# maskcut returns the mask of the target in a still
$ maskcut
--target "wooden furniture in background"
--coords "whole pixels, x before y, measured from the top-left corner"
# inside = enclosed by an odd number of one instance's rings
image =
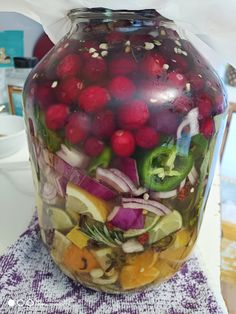
[[[236,302],[235,298],[236,294],[236,225],[228,221],[222,220],[222,228],[221,251],[221,288],[223,297],[227,306],[229,314],[236,314]],[[233,114],[236,113],[236,103],[232,102],[229,106],[227,121],[222,143],[220,155],[220,159],[222,162],[224,152],[228,137]],[[224,182],[226,179],[228,183],[235,184],[236,181],[235,178],[230,178],[224,177]],[[236,191],[236,184],[235,186],[235,193]],[[236,140],[236,133],[235,138]]]
[[[233,112],[234,113],[236,113],[236,103],[231,103],[229,104],[228,115],[226,125],[225,131],[224,133],[223,140],[221,148],[220,157],[220,161],[222,161],[224,151],[228,135],[229,131],[230,124],[231,122]]]

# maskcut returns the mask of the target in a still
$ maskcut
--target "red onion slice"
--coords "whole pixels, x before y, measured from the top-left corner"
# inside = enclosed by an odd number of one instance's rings
[[[108,217],[108,221],[109,221],[116,227],[121,229],[122,230],[126,231],[130,229],[143,229],[144,227],[144,216],[142,212],[142,209],[138,208],[128,208],[118,207],[119,206],[115,207],[111,213]]]
[[[96,178],[101,181],[105,183],[109,186],[113,188],[117,191],[119,192],[126,193],[130,192],[130,188],[126,182],[116,175],[109,170],[98,167],[96,170]]]
[[[114,168],[109,169],[109,171],[110,171],[117,176],[126,183],[129,187],[133,195],[138,196],[144,194],[147,190],[147,189],[142,187],[138,188],[135,185],[128,176],[119,170]]]
[[[130,178],[133,183],[137,186],[139,186],[140,185],[139,176],[137,168],[137,164],[135,159],[128,157],[118,157],[114,159],[113,165],[116,169],[117,168]]]
[[[175,197],[177,194],[177,190],[175,190],[177,189],[165,192],[150,192],[150,197],[154,200],[163,199],[167,199],[173,197]]]
[[[60,174],[64,176],[68,179],[69,179],[74,170],[74,168],[65,162],[57,156],[55,156],[54,163],[54,169]]]
[[[65,177],[61,176],[55,175],[55,185],[59,195],[63,197],[66,195],[66,188],[68,181]]]
[[[51,184],[52,183],[46,182],[43,187],[42,194],[42,196],[45,202],[49,203],[47,204],[52,204],[52,205],[56,204],[57,198],[57,192],[56,188]]]
[[[126,202],[128,203],[123,203],[123,208],[138,209],[144,209],[155,214],[159,216],[161,216],[166,215],[161,210],[156,207],[152,206],[153,205],[142,204],[134,202]]]
[[[127,206],[127,203],[131,203],[129,202],[141,204],[147,206],[151,206],[158,209],[159,210],[165,214],[167,214],[171,213],[171,210],[167,207],[159,202],[152,200],[146,200],[139,198],[122,198],[122,202]],[[143,208],[149,210],[145,207],[141,207]]]
[[[107,218],[107,222],[108,221],[114,220],[113,219],[117,214],[119,212],[119,208],[121,207],[117,206],[116,206],[108,216]]]
[[[52,167],[53,167],[54,161],[54,159],[55,155],[51,153],[46,149],[43,149],[43,156],[46,163],[47,164]]]
[[[41,170],[44,171],[45,167],[47,167],[47,165],[44,159],[44,157],[42,153],[38,156],[37,162],[38,160],[38,165]]]
[[[183,121],[182,121],[177,130],[177,139],[179,139],[182,137],[182,133],[183,129],[187,126],[189,126],[190,130],[189,134],[191,137],[197,134],[199,134],[199,126],[198,117],[199,113],[198,108],[195,108],[190,111],[189,112]]]
[[[77,150],[73,149],[74,148],[69,149],[66,145],[62,144],[61,146],[61,150],[57,151],[57,155],[66,162],[73,167],[75,167],[82,168],[82,169],[87,167],[90,161],[90,158],[83,153]]]
[[[48,150],[44,149],[43,152],[44,159],[47,164],[51,167],[55,169],[59,174],[65,177],[69,180],[70,177],[74,170],[74,168],[56,155],[49,152]]]
[[[102,184],[98,181],[88,176],[80,170],[79,169],[75,169],[70,177],[69,181],[79,186],[93,195],[104,200],[108,201],[115,198],[117,196],[117,192]]]

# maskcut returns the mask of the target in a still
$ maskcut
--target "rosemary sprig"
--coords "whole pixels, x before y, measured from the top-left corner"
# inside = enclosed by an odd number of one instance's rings
[[[124,240],[122,232],[115,230],[107,230],[109,229],[105,226],[107,225],[98,224],[94,225],[90,225],[86,222],[84,226],[81,228],[84,233],[90,238],[97,242],[102,243],[108,246],[112,247],[116,247],[121,245],[124,241]]]

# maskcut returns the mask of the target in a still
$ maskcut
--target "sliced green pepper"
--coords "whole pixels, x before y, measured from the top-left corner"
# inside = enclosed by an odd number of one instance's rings
[[[91,174],[95,172],[97,167],[107,168],[109,166],[112,156],[112,152],[110,148],[109,147],[105,147],[100,155],[92,160],[89,167],[89,173],[91,173]]]
[[[191,154],[187,156],[183,156],[177,155],[176,147],[167,147],[161,146],[149,152],[139,163],[139,167],[141,179],[144,186],[152,190],[157,191],[168,191],[176,188],[187,176],[193,166],[193,158]]]
[[[193,135],[191,143],[192,147],[191,150],[193,157],[195,160],[199,158],[200,157],[204,156],[207,150],[208,146],[208,141],[202,134],[198,134],[194,136]]]

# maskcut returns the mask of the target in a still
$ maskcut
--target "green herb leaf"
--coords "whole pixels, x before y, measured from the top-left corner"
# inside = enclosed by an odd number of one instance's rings
[[[43,112],[38,109],[35,109],[35,120],[37,125],[37,129],[39,134],[42,138],[45,144],[50,151],[54,153],[60,149],[62,142],[61,136],[60,138],[57,133],[47,128],[45,122],[45,117],[43,113]]]
[[[92,225],[85,223],[85,226],[82,226],[81,229],[88,237],[99,243],[102,243],[108,246],[112,247],[116,247],[124,242],[123,235],[124,234],[120,231],[114,230],[108,230],[106,226],[97,223]]]
[[[191,143],[192,147],[191,151],[194,159],[196,159],[200,157],[200,156],[204,156],[207,150],[208,146],[208,141],[202,134],[198,134],[194,136],[193,135]]]

